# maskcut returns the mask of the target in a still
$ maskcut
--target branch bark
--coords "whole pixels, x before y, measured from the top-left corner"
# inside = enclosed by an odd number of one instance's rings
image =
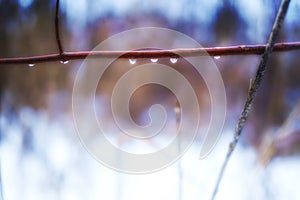
[[[55,18],[55,33],[56,41],[58,48],[60,56],[62,56],[64,52],[63,51],[63,50],[60,37],[59,21],[59,0],[56,0]]]
[[[275,43],[278,37],[279,31],[282,25],[287,12],[290,0],[283,0],[279,9],[271,32],[269,37],[268,42],[262,55],[261,60],[259,65],[254,79],[251,83],[250,88],[248,92],[247,98],[237,124],[232,141],[230,143],[228,149],[227,154],[223,163],[216,182],[211,198],[211,200],[214,200],[217,194],[219,186],[223,178],[223,176],[229,161],[233,153],[241,135],[243,129],[245,125],[252,107],[253,102],[256,96],[258,90],[264,77],[264,76],[269,58],[272,52],[275,48]]]
[[[80,60],[84,59],[88,56],[95,58],[116,58],[116,57],[129,59],[130,58],[160,58],[177,57],[180,55],[185,57],[204,56],[210,55],[211,56],[241,55],[258,55],[263,54],[265,49],[267,45],[263,44],[253,45],[245,45],[222,47],[194,48],[190,49],[181,49],[159,50],[147,50],[125,51],[87,51],[69,52],[65,52],[62,50],[59,37],[57,37],[57,42],[60,49],[61,53],[55,54],[50,54],[44,55],[23,57],[9,58],[0,58],[0,64],[24,64],[37,63],[59,61],[76,60]],[[300,50],[300,41],[296,42],[288,42],[278,43],[274,45],[273,51],[281,52],[283,51]]]

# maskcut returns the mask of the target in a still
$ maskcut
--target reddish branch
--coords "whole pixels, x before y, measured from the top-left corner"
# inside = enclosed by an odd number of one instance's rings
[[[56,1],[55,17],[55,31],[56,41],[58,46],[59,54],[61,55],[63,54],[63,50],[60,37],[59,22],[59,0]]]
[[[263,53],[267,45],[242,45],[238,46],[216,47],[185,49],[159,50],[152,50],[126,51],[90,51],[68,52],[63,52],[60,54],[52,54],[36,56],[27,57],[5,58],[0,58],[0,64],[23,64],[36,63],[56,61],[75,60],[85,59],[88,56],[95,58],[118,58],[116,57],[125,58],[161,58],[165,57],[165,58],[177,56],[189,57],[206,55],[215,56],[234,55],[238,55],[263,54]],[[300,42],[286,42],[284,43],[279,43],[275,44],[273,51],[283,51],[300,50]],[[58,46],[61,48],[61,45]]]

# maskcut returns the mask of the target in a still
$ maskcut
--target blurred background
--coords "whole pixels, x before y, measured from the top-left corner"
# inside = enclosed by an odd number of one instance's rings
[[[227,98],[227,114],[223,132],[220,140],[211,154],[205,160],[198,160],[201,138],[196,141],[185,155],[176,163],[170,167],[156,173],[136,176],[119,173],[105,167],[92,158],[80,143],[75,131],[72,116],[72,89],[76,73],[82,61],[38,63],[31,67],[24,65],[0,65],[0,96],[1,100],[0,115],[1,130],[0,137],[2,191],[5,200],[33,199],[114,199],[118,200],[135,199],[204,199],[210,196],[229,143],[248,91],[250,80],[254,75],[261,57],[253,54],[244,56],[223,56],[215,61],[223,77]],[[102,41],[117,33],[133,28],[150,26],[169,28],[183,33],[193,38],[205,47],[256,44],[266,43],[281,0],[248,0],[143,0],[109,0],[61,0],[60,19],[61,35],[63,46],[66,51],[91,50]],[[300,50],[272,54],[266,76],[260,89],[237,150],[234,154],[219,190],[218,199],[298,199],[300,195],[298,188],[300,158],[300,65],[298,61]],[[57,53],[54,25],[55,0],[0,0],[0,57],[18,57]],[[169,91],[158,87],[143,87],[135,94],[130,105],[133,118],[137,123],[144,124],[143,113],[154,103],[162,103],[172,115],[175,99]],[[300,41],[300,1],[292,0],[279,37],[280,42]],[[98,117],[106,117],[112,88],[116,80],[125,71],[116,64],[106,72],[101,88],[97,92],[97,101],[99,101]],[[202,79],[191,70],[184,61],[178,61],[174,66],[190,80],[198,91],[198,98],[204,119],[210,118],[209,101],[206,86]],[[114,140],[130,149],[151,147],[136,147],[115,133],[111,133]],[[176,127],[174,114],[170,119],[170,126]],[[200,125],[205,127],[206,120]],[[131,65],[127,62],[120,65]]]

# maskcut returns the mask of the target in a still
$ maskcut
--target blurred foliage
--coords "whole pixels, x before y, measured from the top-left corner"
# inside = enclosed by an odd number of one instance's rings
[[[207,14],[206,18],[197,17],[200,12],[205,12],[204,8],[196,6],[201,5],[201,1],[185,0],[186,7],[182,8],[177,18],[170,18],[163,12],[152,10],[148,12],[139,12],[138,7],[119,15],[113,8],[107,12],[96,15],[89,14],[78,16],[82,21],[74,22],[67,6],[62,7],[60,18],[61,33],[64,49],[73,51],[89,50],[105,39],[114,34],[131,28],[147,26],[165,27],[179,31],[194,38],[204,46],[222,46],[240,44],[249,44],[261,42],[258,35],[264,35],[266,41],[277,9],[280,1],[263,1],[263,14],[248,16],[242,15],[243,12],[238,1],[226,1],[217,4],[214,10]],[[1,0],[0,5],[0,57],[14,57],[57,53],[54,31],[54,18],[55,0],[34,0],[28,5],[21,4],[22,0]],[[38,64],[34,67],[8,65],[0,67],[0,90],[2,103],[1,110],[13,110],[17,112],[20,107],[30,106],[36,109],[47,109],[55,94],[62,91],[71,94],[74,72],[77,68],[79,63],[74,61],[65,66],[58,62]],[[295,103],[300,97],[300,81],[299,77],[300,69],[298,61],[299,51],[282,53],[274,53],[262,87],[259,93],[251,116],[250,123],[247,127],[246,141],[256,146],[260,143],[264,130],[279,126],[290,111]],[[260,56],[226,56],[216,61],[224,80],[228,101],[228,125],[234,124],[241,110],[249,86],[250,78],[254,75]],[[292,41],[299,40],[300,23],[291,22],[284,25],[279,41]],[[133,112],[141,112],[145,106],[157,100],[137,95],[136,110],[132,107]],[[61,101],[61,108],[66,110],[70,109],[71,95],[67,95],[57,101]],[[108,89],[112,84],[118,69],[114,69],[106,78]],[[87,1],[87,9],[92,11],[94,1]],[[191,72],[184,72],[193,79]],[[250,29],[250,33],[261,33],[259,34],[248,34]],[[262,27],[260,21],[265,23]],[[203,106],[207,105],[204,100]],[[264,19],[259,18],[264,15]]]

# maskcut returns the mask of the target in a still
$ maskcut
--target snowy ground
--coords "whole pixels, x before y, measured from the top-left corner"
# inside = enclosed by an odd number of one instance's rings
[[[103,199],[108,200],[155,200],[178,199],[179,189],[181,185],[183,199],[209,199],[211,194],[222,162],[225,156],[228,144],[231,138],[232,130],[225,131],[213,152],[203,160],[198,160],[200,145],[196,141],[179,162],[182,167],[182,181],[179,185],[178,162],[167,168],[155,173],[143,175],[131,175],[119,173],[105,167],[92,158],[86,151],[81,144],[75,133],[72,119],[66,115],[51,121],[43,111],[36,112],[27,107],[20,112],[22,126],[18,123],[10,123],[2,114],[1,121],[3,139],[1,145],[1,165],[4,200],[38,200],[42,199],[85,200]],[[239,144],[229,164],[216,199],[251,199],[294,200],[299,199],[300,193],[298,181],[300,177],[300,159],[296,157],[282,158],[275,160],[266,168],[260,167],[256,162],[256,155],[254,151]],[[29,134],[34,142],[26,141],[21,137],[27,127],[31,129]]]

